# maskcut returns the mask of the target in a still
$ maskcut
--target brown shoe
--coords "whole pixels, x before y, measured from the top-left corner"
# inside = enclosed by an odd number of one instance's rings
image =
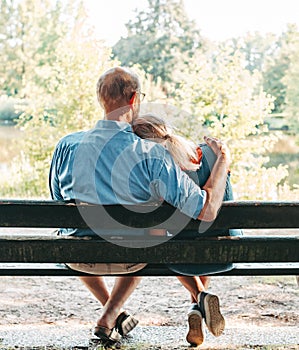
[[[202,344],[204,341],[205,336],[203,328],[203,320],[202,315],[197,304],[193,303],[188,312],[188,325],[189,327],[188,332],[186,338],[187,342],[193,346],[197,346]]]
[[[218,296],[209,293],[201,292],[198,296],[198,302],[199,308],[204,319],[208,329],[213,335],[217,337],[221,335],[225,328],[225,322],[224,318],[221,313],[220,308],[219,300]]]

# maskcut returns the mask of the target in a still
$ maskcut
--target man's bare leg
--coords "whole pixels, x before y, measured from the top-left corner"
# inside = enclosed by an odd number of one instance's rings
[[[117,277],[110,295],[104,307],[102,315],[98,320],[97,325],[111,329],[115,326],[115,322],[124,304],[136,288],[141,281],[141,277],[127,277]]]
[[[104,306],[109,298],[109,292],[106,285],[104,278],[100,276],[80,276],[79,278],[83,283],[90,291],[103,306]]]

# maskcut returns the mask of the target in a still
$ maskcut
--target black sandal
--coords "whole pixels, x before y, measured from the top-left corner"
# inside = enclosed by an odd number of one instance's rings
[[[129,332],[135,328],[139,321],[135,318],[124,311],[117,317],[115,327],[120,335],[122,336],[126,336]]]
[[[94,331],[94,335],[101,339],[104,345],[112,345],[116,343],[121,340],[122,336],[121,335],[115,327],[111,329],[108,328],[103,326],[96,326]]]

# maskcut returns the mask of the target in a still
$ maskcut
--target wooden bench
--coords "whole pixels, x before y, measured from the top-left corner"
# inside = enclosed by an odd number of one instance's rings
[[[165,265],[178,263],[191,264],[220,264],[235,263],[235,268],[217,275],[299,275],[299,234],[289,235],[287,229],[299,229],[299,202],[278,202],[236,201],[224,202],[217,218],[207,231],[194,237],[190,230],[197,231],[201,221],[191,220],[167,204],[159,206],[149,205],[124,207],[115,205],[102,206],[51,201],[1,200],[0,205],[0,275],[20,275],[24,276],[45,275],[51,276],[56,275],[74,276],[83,274],[67,268],[63,263],[148,263],[147,267],[134,274],[146,276],[167,276],[176,275]],[[146,234],[141,238],[132,235],[110,238],[108,241],[100,237],[90,239],[59,236],[52,234],[44,234],[40,229],[69,228],[88,228],[92,220],[92,226],[104,229],[114,229],[127,228],[129,233],[135,228],[167,228],[170,232],[185,224],[184,230],[173,237],[153,236]],[[253,229],[277,229],[282,235],[247,235],[234,237],[210,236],[217,230],[230,228]],[[136,239],[141,240],[143,247],[135,248],[130,245]],[[31,228],[29,235],[24,228]],[[8,229],[14,228],[13,235]]]

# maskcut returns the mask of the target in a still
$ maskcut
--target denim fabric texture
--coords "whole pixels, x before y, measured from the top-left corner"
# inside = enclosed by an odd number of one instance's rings
[[[197,218],[205,203],[206,192],[202,190],[191,181],[188,175],[178,167],[164,147],[154,142],[140,138],[134,134],[129,123],[106,120],[99,120],[94,129],[84,132],[79,132],[68,135],[59,142],[56,148],[52,159],[49,182],[52,199],[57,200],[76,200],[81,202],[106,205],[111,204],[117,204],[126,205],[144,203],[160,203],[164,200],[181,211],[189,217]],[[82,236],[93,235],[91,230],[61,230],[63,234],[70,234]],[[137,235],[143,235],[144,230],[138,229],[123,230],[123,235],[133,232]],[[111,235],[115,231],[107,230],[97,233]]]
[[[167,266],[174,271],[186,275],[207,275],[211,273],[222,272],[228,271],[234,268],[233,264],[200,264],[202,265],[194,264],[173,264]],[[216,156],[210,147],[206,144],[200,144],[199,146],[202,151],[202,162],[200,168],[196,171],[185,171],[198,185],[202,187],[206,182],[216,161]],[[242,230],[238,229],[232,229],[223,231],[219,230],[208,231],[205,236],[239,236],[243,235]],[[229,201],[234,199],[233,194],[232,186],[230,180],[230,173],[228,173],[223,201]],[[198,237],[199,233],[196,231],[189,231],[183,233],[190,237]]]

